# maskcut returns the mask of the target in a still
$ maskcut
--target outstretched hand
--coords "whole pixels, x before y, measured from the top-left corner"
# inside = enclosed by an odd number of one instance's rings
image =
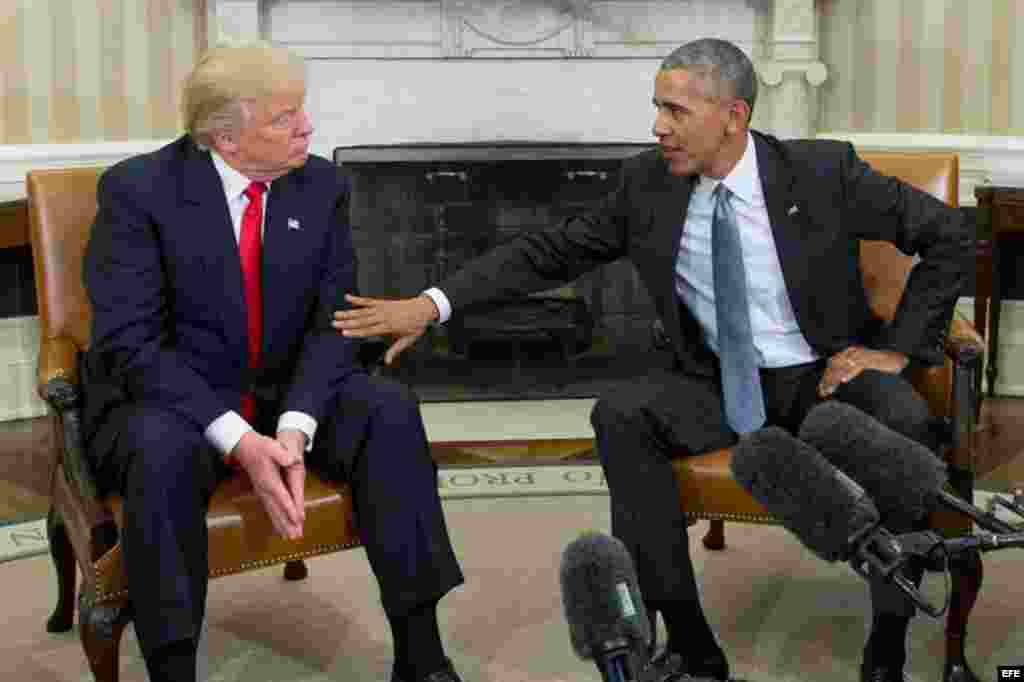
[[[391,300],[363,297],[348,294],[344,297],[353,307],[348,310],[335,311],[332,326],[347,337],[362,338],[377,336],[387,336],[395,339],[385,354],[385,363],[390,365],[397,356],[423,335],[428,325],[439,317],[439,312],[430,297],[423,295],[412,298]]]

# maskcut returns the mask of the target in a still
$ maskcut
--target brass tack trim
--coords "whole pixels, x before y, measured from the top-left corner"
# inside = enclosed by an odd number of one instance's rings
[[[354,540],[349,542],[315,546],[307,550],[256,561],[247,561],[235,567],[227,569],[219,569],[210,573],[210,578],[220,577],[259,568],[264,568],[275,565],[335,552],[360,546],[362,542]],[[112,554],[113,549],[95,563],[97,591],[96,604],[119,600],[128,599],[128,590],[124,589],[113,592],[109,592],[103,589],[104,579],[107,575],[105,570],[112,561],[108,557]]]
[[[779,521],[773,517],[764,515],[751,514],[729,513],[685,512],[686,517],[696,520],[712,520],[731,521],[743,523],[750,523],[770,525],[781,525]]]

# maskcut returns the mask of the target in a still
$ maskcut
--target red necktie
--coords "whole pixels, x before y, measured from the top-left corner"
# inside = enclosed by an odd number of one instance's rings
[[[261,234],[263,207],[262,197],[267,188],[267,184],[260,182],[251,182],[244,192],[249,202],[245,209],[241,224],[239,247],[247,314],[248,357],[249,367],[254,369],[259,367],[260,361],[262,322],[261,265]],[[242,414],[251,424],[255,417],[255,404],[254,397],[250,392],[242,395]]]

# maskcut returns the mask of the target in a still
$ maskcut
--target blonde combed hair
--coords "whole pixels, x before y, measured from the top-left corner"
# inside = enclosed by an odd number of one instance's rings
[[[185,130],[201,149],[210,148],[214,133],[226,131],[236,132],[244,123],[247,115],[246,101],[277,94],[300,92],[305,88],[305,66],[302,59],[286,49],[259,42],[242,45],[222,45],[206,51],[199,59],[184,83],[181,108]]]

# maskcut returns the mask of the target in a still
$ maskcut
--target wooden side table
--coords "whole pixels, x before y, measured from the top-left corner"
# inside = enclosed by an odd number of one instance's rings
[[[987,245],[979,241],[978,262],[975,303],[975,325],[981,335],[986,335],[986,311],[989,319],[987,339],[988,343],[986,376],[989,396],[993,395],[998,371],[998,343],[1002,292],[1001,288],[1000,273],[1009,263],[1002,262],[1008,254],[1000,247],[1000,239],[1009,235],[1024,235],[1024,188],[993,186],[978,186],[975,190],[979,213],[979,223],[986,221],[990,228],[991,239]],[[982,256],[987,255],[987,266]]]
[[[15,201],[0,202],[0,249],[27,245],[29,241],[29,225],[26,199],[13,200]]]

